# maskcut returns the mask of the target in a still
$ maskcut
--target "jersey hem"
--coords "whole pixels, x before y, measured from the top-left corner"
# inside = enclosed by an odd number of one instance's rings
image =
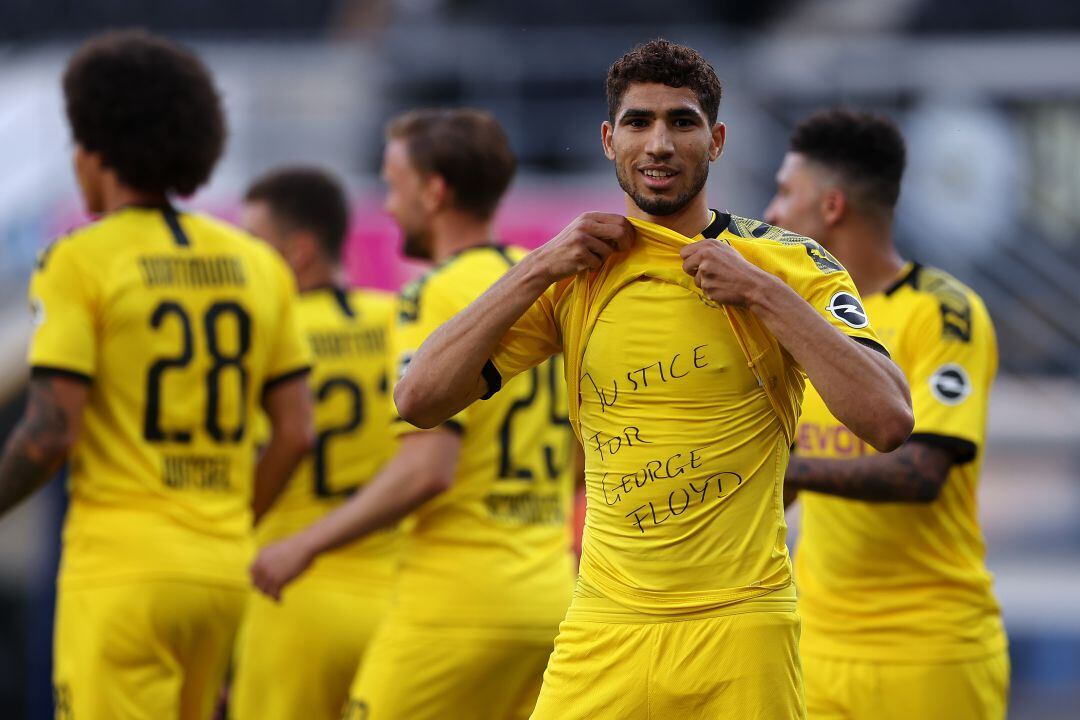
[[[262,391],[264,395],[275,387],[281,384],[308,374],[311,370],[311,366],[308,365],[277,375],[268,379],[264,382]]]

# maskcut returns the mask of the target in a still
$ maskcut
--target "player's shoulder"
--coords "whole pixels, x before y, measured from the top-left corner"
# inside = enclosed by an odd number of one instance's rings
[[[802,249],[820,272],[826,275],[845,271],[841,263],[819,243],[811,238],[793,232],[778,226],[772,225],[761,220],[731,214],[724,232],[731,236],[757,243],[776,250],[786,250],[789,255],[791,249]],[[795,253],[791,255],[796,258],[801,257]]]
[[[914,264],[911,269],[889,293],[899,295],[898,300],[910,303],[910,313],[914,316],[922,316],[931,324],[940,328],[940,335],[945,339],[969,342],[977,328],[990,324],[990,319],[982,299],[973,289],[944,270],[935,267]]]
[[[462,308],[478,296],[528,252],[520,248],[494,244],[485,244],[464,249],[435,266],[404,286],[398,296],[399,320],[403,322],[414,321],[422,314],[425,306],[435,305],[442,309],[453,308],[453,313]]]

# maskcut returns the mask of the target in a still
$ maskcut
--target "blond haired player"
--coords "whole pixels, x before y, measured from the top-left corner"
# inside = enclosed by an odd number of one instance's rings
[[[393,426],[401,447],[380,473],[347,503],[307,529],[263,550],[252,571],[256,584],[273,597],[321,554],[410,515],[390,611],[369,647],[344,717],[354,720],[439,720],[457,718],[501,720],[527,717],[535,701],[545,665],[573,586],[568,519],[572,492],[573,438],[567,424],[565,396],[559,393],[561,365],[553,360],[523,374],[488,404],[463,411],[427,433],[399,420]],[[388,189],[386,207],[404,231],[406,256],[435,261],[434,268],[402,291],[393,352],[402,372],[426,336],[518,263],[525,253],[496,243],[492,233],[492,218],[516,165],[503,130],[489,113],[467,109],[418,111],[396,118],[388,126],[383,172]]]
[[[709,209],[704,191],[710,163],[722,152],[726,129],[716,119],[721,87],[713,68],[693,49],[659,40],[638,47],[613,64],[608,76],[609,120],[602,125],[603,149],[615,167],[629,216],[587,213],[519,264],[475,302],[429,337],[394,394],[401,415],[423,426],[442,421],[561,348],[565,356],[572,418],[585,445],[588,504],[579,583],[547,670],[533,718],[568,720],[591,718],[797,718],[803,715],[795,600],[786,548],[781,488],[805,371],[821,388],[830,406],[871,443],[888,451],[901,443],[911,429],[907,387],[864,318],[835,302],[858,307],[858,296],[847,274],[813,242],[754,221]]]
[[[267,509],[311,441],[311,402],[305,378],[310,358],[295,321],[295,289],[288,267],[270,248],[226,224],[172,208],[169,195],[188,195],[207,180],[223,146],[224,122],[212,80],[198,58],[175,44],[139,31],[95,37],[72,57],[63,76],[66,107],[75,143],[75,171],[86,208],[101,219],[55,243],[40,259],[29,290],[36,325],[28,356],[33,371],[26,414],[12,435],[0,461],[0,513],[44,483],[65,460],[70,461],[70,504],[64,528],[56,622],[54,675],[57,718],[83,720],[207,718],[227,668],[247,592],[245,568],[252,554],[251,519]],[[251,424],[260,405],[270,417],[271,437],[257,468]]]
[[[984,720],[1005,718],[1009,683],[1007,641],[984,561],[985,549],[976,514],[976,492],[984,448],[989,392],[998,361],[994,328],[979,296],[945,272],[901,259],[892,242],[892,222],[905,160],[904,140],[891,121],[875,116],[834,109],[808,118],[792,134],[791,147],[777,175],[777,193],[766,212],[768,220],[816,238],[850,270],[876,328],[911,383],[915,430],[903,447],[889,454],[876,454],[831,414],[818,393],[809,388],[798,432],[798,450],[787,471],[786,487],[798,492],[804,516],[795,564],[804,626],[802,644],[808,711],[810,718]]]
[[[316,444],[276,503],[257,526],[257,540],[262,547],[302,529],[337,507],[373,476],[394,451],[390,422],[388,335],[394,308],[393,296],[379,291],[345,288],[340,277],[340,259],[348,227],[348,205],[340,184],[326,172],[312,168],[293,167],[276,170],[258,179],[245,193],[244,227],[273,246],[289,263],[301,293],[296,316],[309,342],[314,360],[309,379],[315,402]],[[249,602],[239,640],[231,696],[231,717],[262,720],[339,717],[364,651],[389,602],[399,536],[392,527],[322,556],[312,569],[290,589],[279,605],[254,592]]]

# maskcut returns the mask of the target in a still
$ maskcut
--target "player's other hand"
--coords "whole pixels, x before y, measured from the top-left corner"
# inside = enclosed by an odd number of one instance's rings
[[[748,261],[728,244],[712,239],[705,239],[685,246],[680,252],[684,271],[695,279],[695,283],[709,299],[719,304],[742,306],[748,305],[759,288],[773,277]]]
[[[307,569],[314,558],[297,536],[294,536],[269,545],[261,550],[250,569],[251,580],[259,591],[276,601],[280,602],[282,590]]]
[[[634,228],[624,216],[610,213],[588,212],[577,217],[556,236],[530,255],[529,262],[534,263],[549,285],[584,270],[597,270],[612,253],[628,250],[634,240],[635,234]]]

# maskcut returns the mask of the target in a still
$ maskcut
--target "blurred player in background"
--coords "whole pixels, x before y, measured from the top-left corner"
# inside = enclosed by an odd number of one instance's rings
[[[398,419],[393,428],[401,449],[377,476],[340,508],[306,530],[263,550],[253,569],[255,584],[274,598],[318,556],[413,514],[405,538],[392,608],[368,650],[344,717],[359,720],[414,720],[460,718],[499,720],[528,717],[539,690],[542,674],[572,589],[569,519],[572,487],[573,445],[561,383],[561,364],[553,360],[522,375],[492,402],[466,410],[426,433]],[[515,171],[515,160],[503,130],[489,113],[464,109],[417,111],[389,123],[382,175],[388,185],[387,209],[402,228],[408,257],[434,261],[437,266],[402,291],[393,354],[403,372],[415,351],[431,331],[468,304],[523,257],[524,252],[495,243],[491,221]]]
[[[893,245],[892,227],[905,161],[904,140],[890,120],[836,109],[812,116],[797,127],[777,178],[777,193],[765,213],[769,221],[819,240],[851,273],[876,329],[911,382],[915,432],[899,450],[879,455],[834,418],[813,388],[808,388],[798,434],[798,449],[787,470],[786,489],[799,492],[803,514],[796,564],[803,628],[802,647],[808,711],[810,718],[965,720],[1005,718],[1008,690],[1007,641],[984,561],[985,547],[976,516],[976,491],[984,446],[989,394],[997,363],[994,328],[979,296],[943,271],[902,259]]]
[[[887,450],[899,445],[911,429],[906,384],[863,318],[832,306],[839,294],[859,305],[851,278],[813,242],[756,221],[709,209],[705,188],[710,165],[722,152],[726,129],[717,119],[721,88],[714,69],[693,49],[657,39],[636,48],[613,64],[607,79],[609,118],[602,126],[602,144],[625,194],[626,216],[586,213],[508,272],[492,289],[430,336],[396,390],[397,407],[404,417],[427,426],[492,393],[505,381],[563,350],[571,386],[571,412],[586,446],[588,507],[578,586],[553,652],[533,718],[546,720],[641,719],[794,718],[803,717],[795,595],[786,548],[781,486],[801,397],[803,371],[827,388],[826,399],[868,439]]]
[[[348,206],[344,192],[335,178],[315,168],[284,168],[258,179],[245,194],[244,227],[279,251],[293,270],[301,294],[297,315],[315,358],[309,380],[315,400],[316,444],[274,506],[257,527],[257,540],[262,547],[307,527],[346,501],[356,489],[366,483],[393,453],[388,377],[390,365],[387,344],[394,308],[393,295],[372,290],[346,289],[341,278],[341,256],[348,229]],[[232,686],[231,717],[241,720],[338,719],[365,648],[388,603],[399,537],[390,527],[323,555],[278,605],[256,592],[250,600],[238,643],[236,672]]]
[[[311,400],[306,382],[309,354],[295,320],[295,286],[286,264],[269,248],[228,225],[172,208],[169,197],[190,195],[207,180],[221,152],[226,132],[219,98],[205,66],[185,48],[139,31],[104,35],[88,42],[69,61],[62,83],[73,137],[75,172],[87,211],[103,218],[59,241],[41,255],[30,289],[35,328],[28,357],[32,370],[27,411],[0,459],[0,513],[33,491],[70,459],[70,504],[65,524],[56,623],[54,679],[57,717],[94,720],[182,718],[207,718],[231,657],[235,633],[247,597],[245,569],[253,552],[251,517],[267,508],[311,443]],[[268,415],[273,432],[257,468],[251,426],[260,404]]]

